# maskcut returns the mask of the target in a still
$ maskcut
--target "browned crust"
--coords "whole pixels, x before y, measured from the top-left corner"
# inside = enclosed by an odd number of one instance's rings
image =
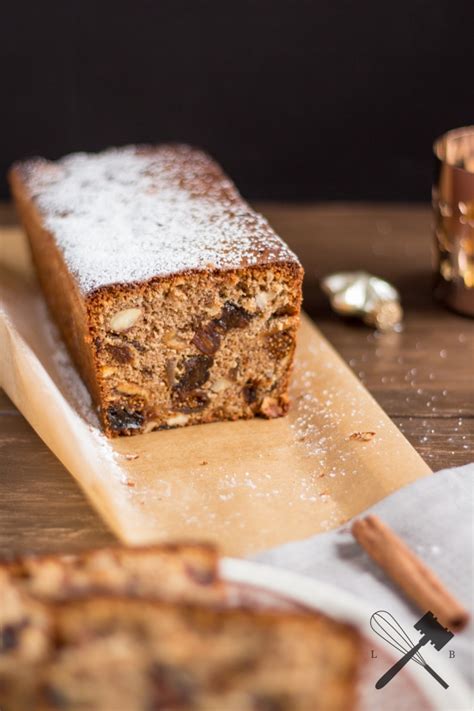
[[[90,326],[86,302],[73,275],[69,271],[51,233],[45,229],[41,216],[31,197],[21,176],[21,172],[17,164],[10,171],[8,177],[18,213],[28,235],[33,260],[38,278],[49,308],[59,328],[73,360],[89,390],[95,403],[99,403],[100,398],[93,352],[89,346]]]
[[[29,554],[0,560],[0,568],[12,573],[23,570],[25,563],[32,562],[39,563],[53,561],[58,563],[83,560],[98,553],[122,554],[121,553],[131,554],[152,553],[164,553],[179,554],[196,552],[207,554],[217,567],[219,556],[217,547],[209,542],[178,541],[135,546],[115,545],[91,548],[68,554]]]

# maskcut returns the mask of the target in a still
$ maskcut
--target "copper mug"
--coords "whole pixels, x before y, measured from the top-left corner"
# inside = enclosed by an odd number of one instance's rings
[[[432,194],[435,217],[435,233],[438,263],[435,288],[435,296],[453,309],[465,315],[474,316],[474,125],[449,131],[436,140],[433,147],[435,155],[435,176]]]

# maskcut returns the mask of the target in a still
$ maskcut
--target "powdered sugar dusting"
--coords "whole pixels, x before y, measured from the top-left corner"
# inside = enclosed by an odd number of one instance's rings
[[[165,145],[157,148],[129,146],[96,154],[72,154],[55,163],[39,159],[22,165],[22,173],[29,189],[43,216],[46,228],[53,233],[68,265],[84,292],[115,283],[133,283],[188,270],[201,270],[212,267],[230,269],[268,262],[295,260],[295,256],[274,232],[265,219],[253,211],[242,199],[233,184],[206,154],[190,147]]]

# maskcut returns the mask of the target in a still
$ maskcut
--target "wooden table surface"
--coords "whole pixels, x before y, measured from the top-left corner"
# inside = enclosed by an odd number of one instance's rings
[[[432,301],[432,246],[430,209],[426,206],[339,204],[292,205],[265,203],[257,206],[299,255],[305,267],[305,308],[323,332],[433,470],[473,461],[474,383],[473,373],[474,321],[454,314]],[[114,538],[89,505],[69,474],[43,443],[4,393],[0,392],[0,555],[29,551],[68,551],[112,542]],[[332,313],[318,287],[318,279],[332,271],[364,269],[389,280],[400,290],[405,311],[404,331],[400,333],[378,334],[361,324],[343,321]],[[0,206],[0,224],[12,224],[14,217],[9,206]]]

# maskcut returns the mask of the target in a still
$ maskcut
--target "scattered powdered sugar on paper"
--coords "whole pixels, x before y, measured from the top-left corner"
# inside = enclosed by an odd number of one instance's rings
[[[55,163],[39,159],[23,165],[23,173],[26,183],[43,216],[45,226],[53,233],[69,267],[85,293],[108,284],[138,282],[183,271],[213,267],[229,269],[272,261],[296,260],[295,256],[273,231],[263,216],[256,214],[242,199],[233,184],[206,154],[188,146],[164,146],[156,148],[130,146],[95,154],[72,154]]]
[[[205,445],[196,456],[197,463],[181,476],[172,479],[169,492],[154,491],[154,482],[139,491],[148,500],[167,496],[179,501],[179,514],[186,525],[193,529],[196,525],[214,527],[218,521],[219,531],[244,529],[248,526],[249,510],[261,511],[262,504],[270,511],[280,507],[283,500],[288,517],[293,516],[295,511],[306,511],[309,517],[314,516],[319,531],[331,530],[347,520],[347,498],[362,476],[360,456],[368,447],[379,447],[379,439],[383,441],[388,422],[384,416],[373,412],[368,419],[366,394],[362,384],[352,382],[351,390],[347,388],[347,366],[338,359],[329,357],[327,345],[310,343],[304,354],[298,354],[292,386],[292,407],[286,420],[288,427],[288,472],[282,473],[279,467],[273,468],[272,452],[252,451],[251,456],[221,463]],[[368,424],[378,433],[374,441],[351,441],[353,432],[368,429]],[[273,532],[271,524],[263,517],[259,522],[259,537],[272,539]],[[258,470],[252,469],[253,459],[259,459]],[[195,496],[200,498],[198,515],[195,504]],[[208,482],[212,478],[214,485],[209,491]],[[218,512],[222,509],[226,510],[223,518]],[[201,466],[203,458],[207,466]],[[265,471],[265,459],[269,465]]]
[[[292,389],[294,396],[293,412],[290,416],[294,445],[299,448],[303,457],[313,461],[318,484],[316,487],[314,479],[301,479],[300,484],[301,489],[307,483],[307,492],[300,493],[300,498],[325,503],[332,501],[331,480],[345,478],[349,480],[360,473],[360,463],[353,455],[353,446],[347,446],[356,430],[363,428],[358,424],[366,422],[367,414],[365,398],[360,395],[366,391],[361,383],[353,381],[351,391],[345,387],[343,376],[347,367],[342,361],[327,358],[320,348],[327,349],[322,342],[318,344],[311,344],[305,356],[300,356],[293,380]],[[382,436],[388,423],[383,415],[370,418],[371,425],[378,436]],[[334,527],[334,518],[338,516],[337,506],[325,523],[321,526],[323,530]],[[371,440],[356,443],[359,451],[371,445]],[[316,358],[318,363],[318,368],[314,367]],[[340,408],[343,399],[345,408]],[[330,373],[334,377],[325,377]]]
[[[99,450],[101,461],[107,462],[108,466],[108,473],[112,472],[117,479],[123,484],[127,484],[129,480],[127,474],[120,465],[119,459],[119,455],[116,453],[107,439],[98,428],[90,426],[89,430],[95,445]]]

